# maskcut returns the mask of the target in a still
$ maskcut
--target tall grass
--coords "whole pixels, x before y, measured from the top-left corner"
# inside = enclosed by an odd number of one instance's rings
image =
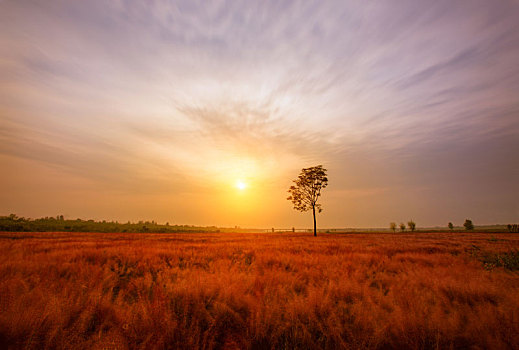
[[[8,348],[40,349],[44,348],[163,349],[222,348],[235,349],[307,349],[468,348],[511,349],[519,347],[519,275],[497,265],[489,271],[473,254],[474,246],[483,251],[502,255],[519,247],[519,236],[507,234],[495,235],[498,240],[489,240],[486,234],[333,234],[311,237],[306,234],[144,234],[0,233],[0,344]]]

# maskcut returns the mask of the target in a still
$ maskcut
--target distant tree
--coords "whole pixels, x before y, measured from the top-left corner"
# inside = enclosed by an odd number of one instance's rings
[[[321,190],[327,186],[328,180],[326,172],[327,170],[322,167],[322,165],[318,165],[310,168],[303,168],[297,179],[293,181],[295,185],[292,185],[288,191],[291,195],[286,199],[292,201],[295,209],[302,212],[312,209],[313,214],[314,236],[316,236],[317,229],[316,228],[316,208],[320,214],[322,210],[321,205],[317,203],[318,200],[321,194]]]
[[[391,222],[390,225],[390,229],[394,232],[396,232],[397,224],[395,222]]]
[[[414,231],[416,227],[416,223],[412,220],[411,219],[408,223],[408,225],[409,229],[413,232]]]
[[[400,223],[399,227],[400,227],[401,232],[404,232],[406,228],[406,225],[404,223]]]
[[[454,227],[455,226],[451,223],[453,222],[449,222],[448,224],[448,228],[452,231]]]
[[[511,233],[512,231],[512,226],[513,225],[509,224],[507,226],[509,232]]]
[[[463,225],[467,231],[473,230],[474,228],[474,226],[471,220],[470,219],[466,219],[464,224]]]

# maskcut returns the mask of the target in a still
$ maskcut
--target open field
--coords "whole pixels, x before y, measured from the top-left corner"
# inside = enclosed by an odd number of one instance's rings
[[[0,342],[3,347],[32,349],[49,348],[159,349],[168,348],[276,348],[371,348],[477,348],[511,349],[519,347],[519,275],[517,265],[518,234],[447,233],[363,234],[322,234],[315,238],[303,233],[275,234],[192,234],[9,233],[0,233]]]

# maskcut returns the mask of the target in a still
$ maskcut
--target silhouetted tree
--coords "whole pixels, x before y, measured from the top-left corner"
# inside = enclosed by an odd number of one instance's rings
[[[413,232],[414,231],[416,227],[416,223],[412,220],[411,219],[408,223],[408,225],[409,229]]]
[[[400,227],[401,232],[404,232],[406,228],[406,225],[404,223],[400,223],[399,227]]]
[[[449,222],[448,224],[448,228],[452,231],[454,227],[452,223],[453,222]]]
[[[463,225],[467,231],[473,230],[474,228],[474,226],[471,220],[467,219],[466,219],[464,224]]]
[[[396,232],[397,224],[395,222],[391,222],[390,225],[390,229],[394,232]]]
[[[321,194],[321,190],[327,186],[328,180],[326,172],[327,170],[322,167],[322,165],[318,165],[310,168],[303,168],[297,179],[292,181],[296,184],[292,185],[288,191],[290,195],[287,199],[293,202],[294,208],[295,209],[302,212],[312,209],[313,214],[314,232],[314,236],[316,236],[316,208],[320,213],[322,210],[321,205],[317,203],[318,200]]]

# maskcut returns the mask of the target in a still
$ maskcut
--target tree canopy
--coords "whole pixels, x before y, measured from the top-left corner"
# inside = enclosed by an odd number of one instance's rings
[[[311,209],[313,211],[314,225],[314,236],[316,236],[316,222],[315,211],[321,212],[322,210],[321,204],[317,203],[318,200],[321,195],[321,190],[328,186],[328,180],[326,172],[322,165],[311,167],[303,168],[297,179],[292,181],[295,183],[290,187],[288,191],[291,195],[286,199],[292,201],[294,209],[303,212],[307,211]]]

